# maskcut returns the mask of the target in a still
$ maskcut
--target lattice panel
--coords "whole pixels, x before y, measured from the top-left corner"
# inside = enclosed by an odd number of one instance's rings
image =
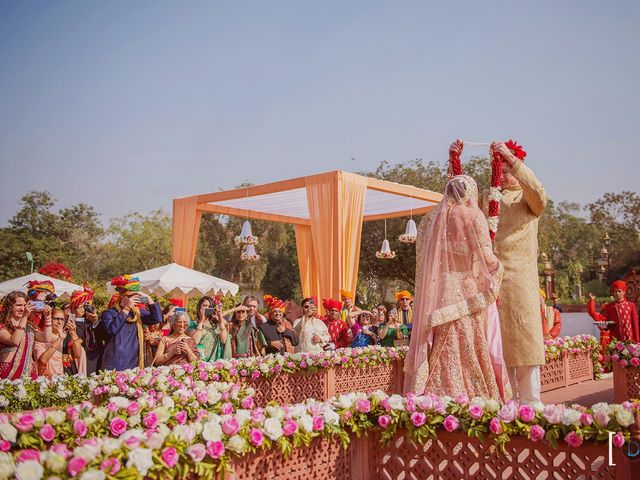
[[[254,400],[258,406],[265,406],[267,402],[273,400],[281,404],[288,403],[290,404],[303,402],[309,398],[324,400],[326,396],[326,386],[327,380],[326,373],[301,374],[288,374],[279,374],[269,379],[261,378],[254,380],[248,380],[247,384],[256,390]]]
[[[568,369],[568,384],[570,384],[581,381],[593,380],[592,364],[589,351],[575,354],[570,353],[567,355]]]
[[[562,358],[561,358],[548,362],[540,368],[541,386],[541,391],[543,392],[557,388],[562,387],[566,385],[564,364]]]
[[[286,459],[274,449],[271,453],[259,455],[251,455],[240,460],[234,462],[235,476],[236,480],[262,479],[279,480],[322,480],[326,479],[335,480],[348,480],[352,479],[351,470],[351,457],[349,452],[342,449],[339,439],[331,440],[322,439],[313,441],[309,448],[294,448],[290,456]]]
[[[389,364],[391,365],[383,365],[352,368],[335,368],[335,395],[351,392],[355,392],[370,393],[376,390],[382,390],[389,394],[394,393],[401,393],[396,391],[397,380],[396,376],[401,372],[397,365]]]
[[[439,479],[452,480],[471,478],[475,480],[486,479],[509,479],[514,478],[526,480],[551,479],[565,480],[583,478],[615,479],[615,467],[608,466],[607,445],[599,447],[592,446],[582,447],[575,453],[561,447],[554,451],[550,446],[542,443],[535,444],[535,449],[530,448],[533,444],[527,440],[514,439],[506,446],[506,455],[496,451],[490,442],[481,443],[460,434],[441,435],[438,440],[430,440],[422,447],[403,436],[398,436],[389,446],[377,447],[372,441],[372,478],[388,480],[405,479]]]
[[[636,368],[623,368],[622,370],[624,373],[626,381],[626,385],[627,397],[625,398],[632,399],[640,399],[640,371]]]

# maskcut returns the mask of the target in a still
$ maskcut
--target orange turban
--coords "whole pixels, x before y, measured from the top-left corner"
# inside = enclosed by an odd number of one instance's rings
[[[350,298],[352,301],[354,298],[353,294],[347,291],[341,289],[339,292],[342,299]]]
[[[270,311],[274,310],[279,309],[283,311],[285,310],[285,305],[284,301],[276,297],[274,297],[270,295],[264,295],[263,298],[265,304],[270,310]]]
[[[72,311],[76,310],[80,306],[87,302],[91,301],[94,295],[94,291],[86,285],[83,286],[84,290],[82,291],[76,291],[72,292],[69,305]]]
[[[402,291],[396,292],[395,296],[396,296],[397,301],[400,301],[401,299],[406,297],[407,298],[411,299],[411,295],[409,291],[404,290]]]

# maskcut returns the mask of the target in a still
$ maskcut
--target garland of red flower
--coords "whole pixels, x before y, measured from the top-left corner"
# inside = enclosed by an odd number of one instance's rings
[[[48,262],[41,267],[37,273],[61,280],[67,280],[67,281],[71,279],[71,271],[67,266],[62,263],[52,262]]]

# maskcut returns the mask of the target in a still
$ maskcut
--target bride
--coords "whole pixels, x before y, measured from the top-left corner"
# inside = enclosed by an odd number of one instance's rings
[[[405,362],[405,376],[404,391],[418,394],[429,393],[452,396],[463,395],[469,397],[480,396],[504,401],[512,396],[503,359],[499,320],[496,302],[503,274],[503,268],[493,252],[487,222],[478,205],[478,190],[475,181],[469,176],[461,175],[452,178],[448,183],[440,205],[423,219],[418,230],[414,320],[409,350]]]

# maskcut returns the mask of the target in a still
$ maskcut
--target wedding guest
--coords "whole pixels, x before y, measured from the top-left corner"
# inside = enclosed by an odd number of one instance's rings
[[[377,326],[372,325],[372,313],[364,311],[358,316],[357,322],[356,320],[351,327],[353,338],[351,346],[355,348],[375,345],[378,339],[377,334]]]
[[[326,325],[317,315],[316,299],[314,297],[306,298],[302,301],[302,307],[304,313],[302,317],[294,321],[293,328],[300,342],[296,348],[296,352],[318,353],[323,351],[323,346],[329,343],[331,339]]]
[[[103,341],[99,328],[99,320],[96,309],[92,302],[94,295],[94,291],[85,284],[82,290],[73,291],[70,297],[69,307],[73,313],[78,337],[82,339],[83,354],[79,360],[78,368],[79,372],[89,374],[96,372],[100,365],[104,348]]]
[[[562,321],[560,312],[554,307],[546,304],[546,294],[544,290],[540,288],[540,308],[542,321],[543,337],[546,339],[550,339],[557,338],[560,334],[562,327]],[[551,327],[549,324],[552,322]]]
[[[625,298],[627,287],[626,283],[620,279],[611,283],[611,293],[614,298],[613,302],[602,305],[599,314],[596,310],[595,297],[591,292],[587,306],[589,315],[599,324],[598,326],[602,332],[610,333],[612,338],[622,341],[640,342],[640,336],[637,310],[635,304]],[[605,322],[613,322],[611,325]],[[602,348],[606,348],[605,344]]]
[[[334,299],[325,299],[323,302],[323,306],[327,312],[326,316],[323,320],[328,330],[334,348],[341,348],[350,347],[352,340],[352,333],[347,323],[342,320],[341,316],[342,302]]]
[[[267,342],[266,353],[294,353],[294,347],[298,345],[298,338],[289,322],[284,318],[285,304],[281,299],[265,294],[264,299],[265,305],[269,306],[269,314],[267,322],[261,324],[258,328],[263,334]]]
[[[65,317],[63,309],[53,308],[51,313],[52,317],[52,332],[53,338],[51,342],[42,342],[36,341],[34,347],[34,357],[37,362],[39,375],[50,378],[56,375],[72,375],[80,373],[78,366],[84,354],[82,344],[82,339],[77,335],[75,322]]]
[[[408,338],[409,332],[407,326],[399,320],[397,308],[393,307],[388,311],[386,323],[379,328],[378,336],[380,339],[380,343],[382,346],[391,347],[396,346],[397,341],[402,341]]]
[[[258,328],[254,327],[248,315],[249,308],[243,305],[236,306],[230,321],[231,324],[230,331],[232,339],[232,354],[233,358],[241,358],[255,356],[264,355],[267,342],[263,334]]]
[[[266,318],[258,312],[259,303],[257,298],[253,296],[246,296],[243,301],[242,304],[248,308],[248,320],[251,322],[252,326],[257,328],[262,323],[266,322]]]
[[[412,298],[410,292],[406,290],[397,292],[395,294],[398,305],[399,312],[398,313],[400,318],[403,325],[407,326],[408,329],[410,329],[412,324],[413,318],[413,311],[410,304]]]
[[[179,365],[196,362],[200,357],[194,339],[186,333],[189,326],[190,320],[186,312],[178,312],[173,315],[170,321],[171,327],[170,334],[161,338],[157,350],[154,362],[155,365]]]
[[[200,302],[201,307],[199,310],[197,327],[193,333],[193,339],[197,344],[201,351],[202,358],[206,361],[215,361],[215,360],[232,358],[232,338],[229,332],[229,324],[224,318],[220,307],[214,308],[214,314],[206,315],[205,308],[212,308],[207,305],[215,305],[214,300],[209,297],[203,297],[204,301]]]

